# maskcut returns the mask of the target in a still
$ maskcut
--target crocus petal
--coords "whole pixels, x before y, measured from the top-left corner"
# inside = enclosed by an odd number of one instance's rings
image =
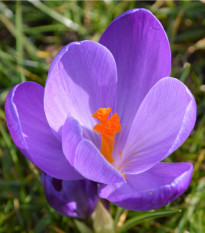
[[[44,88],[40,85],[36,83],[32,82],[26,82],[20,84],[16,86],[12,89],[7,97],[5,104],[5,108],[7,123],[8,128],[12,137],[14,141],[17,146],[26,157],[33,163],[48,174],[53,176],[57,178],[66,179],[81,179],[83,178],[69,163],[63,154],[62,151],[61,145],[58,141],[54,136],[47,122],[44,111],[43,106],[43,102]]]
[[[118,77],[117,102],[117,112],[120,117],[121,127],[122,125],[121,133],[117,135],[116,144],[116,148],[121,151],[136,113],[143,99],[153,85],[159,80],[164,77],[170,76],[171,62],[171,54],[168,39],[164,30],[161,24],[152,13],[144,9],[134,9],[126,12],[114,20],[108,27],[100,39],[100,43],[107,47],[112,53],[115,59],[117,66]]]
[[[168,156],[184,142],[189,135],[194,126],[196,118],[196,105],[195,100],[188,88],[180,81],[174,78],[163,78],[151,89],[143,101],[135,117],[124,149],[122,153],[121,171],[125,173],[136,174],[145,171],[152,167]]]
[[[62,145],[63,151],[66,157],[72,166],[81,174],[86,178],[97,182],[104,183],[108,184],[118,182],[123,182],[124,180],[123,176],[115,169],[112,166],[103,156],[93,143],[83,137],[79,123],[70,115],[69,115],[63,127],[62,132]]]
[[[96,124],[96,120],[92,116],[99,108],[110,107],[115,110],[116,88],[117,77],[116,66],[114,59],[112,55],[107,48],[98,43],[90,41],[84,41],[80,42],[75,42],[68,45],[58,54],[51,67],[45,89],[45,111],[48,122],[57,137],[61,140],[61,129],[69,113],[71,113],[79,122],[84,127],[90,129]]]
[[[42,183],[45,192],[46,198],[51,207],[55,209],[61,215],[70,217],[79,218],[85,219],[90,217],[96,206],[98,198],[97,193],[97,184],[91,181],[85,180],[72,181],[56,179],[42,172]]]
[[[159,163],[159,164],[147,171],[143,173],[135,175],[127,175],[127,183],[121,183],[110,185],[102,185],[99,189],[99,197],[106,199],[123,208],[136,211],[143,211],[156,209],[161,207],[176,199],[186,190],[190,183],[192,175],[193,166],[189,163]]]

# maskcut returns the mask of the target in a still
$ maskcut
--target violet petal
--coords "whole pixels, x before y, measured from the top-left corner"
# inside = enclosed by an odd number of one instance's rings
[[[124,150],[122,151],[121,160],[118,160],[119,163],[117,167],[121,166],[120,170],[125,173],[134,174],[143,172],[154,166],[169,155],[183,143],[189,135],[193,128],[196,120],[196,105],[194,97],[189,90],[183,83],[176,79],[167,77],[157,82],[149,92],[143,101],[134,119]]]
[[[54,136],[47,122],[44,111],[43,106],[43,102],[44,88],[40,85],[34,82],[24,82],[14,87],[9,93],[6,99],[5,105],[5,109],[7,124],[9,130],[12,137],[14,141],[17,146],[26,157],[33,163],[45,172],[54,177],[64,179],[82,179],[82,177],[69,163],[63,154],[62,150],[61,145],[58,141]]]
[[[96,134],[92,129],[96,122],[96,120],[92,116],[99,108],[110,107],[115,111],[116,95],[116,88],[117,76],[116,65],[113,57],[109,50],[100,44],[92,41],[84,41],[80,42],[75,42],[67,45],[54,61],[50,69],[45,89],[45,94],[44,103],[46,116],[48,121],[56,136],[61,140],[61,130],[69,112],[74,116],[82,126],[90,130],[91,137],[95,140],[92,134]]]
[[[142,101],[152,86],[163,77],[170,76],[171,62],[171,56],[169,42],[166,34],[161,24],[157,19],[150,11],[143,9],[133,9],[124,13],[117,18],[110,24],[101,37],[100,42],[110,50],[114,57],[117,65],[118,78],[117,101],[117,113],[119,114],[122,127],[121,132],[117,135],[116,140],[115,148],[121,151],[123,147],[132,124],[132,122]]]
[[[90,217],[94,210],[96,206],[98,198],[97,193],[97,183],[87,180],[69,181],[71,180],[59,180],[52,177],[42,172],[42,183],[45,192],[46,198],[51,207],[55,209],[61,215],[70,217],[79,218],[85,219]]]
[[[72,166],[81,174],[86,178],[97,182],[109,184],[119,182],[125,181],[123,177],[103,156],[93,143],[83,137],[81,128],[78,122],[70,115],[67,119],[63,127],[62,134],[62,145],[63,151],[66,157]]]
[[[135,175],[127,175],[127,183],[121,183],[109,185],[101,185],[99,189],[99,197],[106,199],[123,208],[136,211],[144,211],[156,209],[168,204],[176,199],[186,190],[190,183],[192,175],[193,167],[191,163],[159,163],[154,167],[147,171],[143,173]]]

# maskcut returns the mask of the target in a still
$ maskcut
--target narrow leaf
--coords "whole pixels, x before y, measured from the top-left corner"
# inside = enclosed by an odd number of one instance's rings
[[[163,217],[174,214],[181,212],[181,210],[171,210],[169,211],[165,211],[149,213],[142,214],[130,219],[126,222],[125,223],[118,231],[118,233],[126,232],[133,227],[139,223],[144,222],[146,220],[147,220]]]

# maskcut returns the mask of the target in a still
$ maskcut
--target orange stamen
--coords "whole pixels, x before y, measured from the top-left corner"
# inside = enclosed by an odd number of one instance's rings
[[[96,124],[93,129],[99,133],[100,135],[101,133],[101,152],[108,162],[112,163],[114,161],[112,155],[114,145],[115,139],[114,141],[115,134],[120,132],[121,128],[121,126],[119,121],[119,117],[116,112],[112,115],[111,113],[110,119],[108,119],[111,111],[111,108],[99,108],[93,115],[93,117],[99,120],[100,124]]]

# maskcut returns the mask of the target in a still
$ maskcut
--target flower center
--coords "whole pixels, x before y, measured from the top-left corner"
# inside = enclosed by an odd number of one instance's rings
[[[119,121],[119,117],[117,114],[117,113],[112,114],[111,112],[111,108],[99,108],[93,115],[93,117],[99,120],[100,124],[96,124],[93,129],[99,133],[100,135],[101,133],[101,152],[108,162],[112,163],[114,161],[112,155],[114,145],[115,139],[114,141],[115,134],[120,132],[121,128],[120,122]],[[111,114],[110,118],[109,119],[110,112]]]

